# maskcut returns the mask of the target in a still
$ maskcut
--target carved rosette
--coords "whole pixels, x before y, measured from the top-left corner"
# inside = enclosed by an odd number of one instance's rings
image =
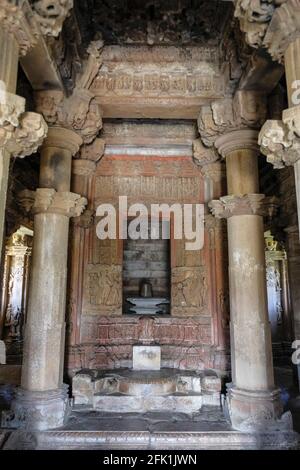
[[[259,134],[259,143],[262,153],[267,156],[267,161],[272,164],[275,168],[279,169],[285,166],[292,166],[300,159],[300,106],[295,107],[284,110],[282,121],[278,120],[270,120],[266,121]]]
[[[247,42],[251,47],[257,48],[261,46],[267,29],[277,4],[282,3],[282,0],[260,0],[235,0],[235,9],[234,16],[239,19],[241,30],[245,33]]]
[[[87,203],[87,199],[75,193],[69,192],[57,191],[53,189],[39,188],[35,191],[25,190],[18,194],[18,198],[20,203],[27,212],[31,211],[35,214],[44,213],[50,213],[63,215],[67,217],[79,217],[82,213]]]
[[[228,219],[229,217],[241,215],[265,215],[266,211],[266,199],[264,194],[248,194],[239,196],[237,195],[230,195],[222,197],[218,200],[214,200],[209,203],[209,206],[213,215],[217,218],[221,219],[222,218]]]
[[[289,44],[299,37],[300,37],[300,0],[279,0],[275,3],[282,5],[276,9],[273,15],[268,29],[263,42],[263,46],[267,48],[273,59],[279,62],[283,62],[285,52]]]
[[[70,13],[70,11],[73,7],[74,0],[38,0],[33,3],[32,7],[34,12],[34,16],[36,20],[39,25],[43,35],[56,37],[59,36],[66,18]]]
[[[0,0],[0,25],[6,30],[11,33],[13,33],[19,46],[20,55],[26,55],[29,50],[37,44],[39,33],[39,31],[34,19],[30,6],[27,0]]]

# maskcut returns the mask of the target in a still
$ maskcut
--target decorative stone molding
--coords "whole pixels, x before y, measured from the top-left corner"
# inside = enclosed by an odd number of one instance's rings
[[[283,116],[282,121],[278,120],[269,120],[265,122],[259,134],[259,143],[262,153],[267,156],[267,161],[272,164],[275,168],[279,169],[285,166],[292,166],[300,159],[300,105],[283,111]]]
[[[60,214],[69,217],[79,217],[82,213],[87,203],[87,199],[75,193],[67,192],[58,192],[53,189],[39,188],[35,191],[25,190],[19,193],[19,201],[28,212],[32,210],[34,214],[43,213],[49,213]]]
[[[44,117],[49,126],[53,126],[57,124],[59,120],[58,116],[59,108],[62,104],[64,97],[63,92],[58,90],[44,90],[42,91],[37,91],[34,95],[36,108],[37,112],[41,113]]]
[[[213,215],[217,218],[224,218],[226,219],[233,216],[242,215],[264,215],[265,196],[262,194],[248,194],[239,196],[235,195],[230,195],[222,197],[218,200],[213,200],[208,204],[211,211]]]
[[[198,120],[198,126],[200,135],[204,145],[210,147],[214,144],[217,137],[223,134],[234,130],[247,129],[255,129],[260,128],[265,121],[267,113],[267,109],[266,98],[257,92],[251,91],[244,91],[238,90],[233,99],[229,98],[213,102],[210,106],[206,106],[202,107]]]
[[[36,45],[39,35],[39,31],[34,19],[34,17],[30,6],[27,0],[0,0],[0,25],[6,30],[14,35],[19,46],[20,55],[25,55],[30,49]]]
[[[43,148],[51,147],[60,148],[63,150],[68,150],[71,154],[73,156],[78,152],[82,144],[82,140],[80,136],[75,132],[71,130],[61,127],[49,127],[48,134],[43,144]]]
[[[38,0],[33,3],[32,7],[34,14],[36,20],[39,25],[43,35],[58,37],[63,27],[63,24],[67,16],[69,16],[70,11],[73,7],[73,0]]]
[[[227,133],[221,136],[215,141],[215,145],[220,155],[224,158],[232,152],[242,149],[247,149],[255,151],[259,154],[258,135],[258,131],[251,129],[243,129],[239,130],[235,130]]]
[[[270,21],[274,12],[276,6],[284,1],[280,0],[235,0],[235,9],[234,16],[239,19],[241,29],[245,34],[247,43],[251,46],[257,48],[261,46]]]
[[[95,163],[99,161],[102,157],[104,153],[105,145],[105,140],[104,140],[100,138],[96,138],[91,144],[87,145],[83,145],[81,148],[81,159],[89,160],[95,162]]]
[[[7,147],[11,154],[15,157],[19,157],[23,158],[36,152],[37,150],[42,144],[47,134],[48,127],[45,121],[41,115],[36,113],[30,112],[26,112],[21,115],[20,120],[19,126],[16,128],[12,138],[8,141]]]
[[[279,62],[283,62],[285,52],[289,44],[297,38],[300,37],[300,0],[278,0],[276,3],[281,5],[274,13],[264,39],[263,44],[268,50],[273,59]]]

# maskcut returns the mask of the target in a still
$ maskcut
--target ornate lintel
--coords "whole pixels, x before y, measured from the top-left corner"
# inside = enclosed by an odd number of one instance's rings
[[[32,5],[34,16],[36,20],[39,25],[43,35],[57,37],[60,33],[62,29],[64,21],[69,14],[73,6],[74,0],[37,0]]]
[[[55,189],[39,188],[35,191],[23,190],[18,196],[20,202],[27,212],[31,211],[35,214],[44,213],[49,213],[60,214],[69,217],[79,217],[83,211],[87,203],[87,199],[75,193],[56,191]]]
[[[259,136],[259,143],[262,153],[267,156],[267,161],[272,164],[275,168],[279,169],[285,166],[293,166],[300,158],[300,106],[295,106],[295,107],[284,110],[282,120],[270,120],[266,121],[261,130]]]
[[[201,139],[205,146],[210,147],[214,145],[216,140],[219,136],[232,131],[250,129],[258,129],[265,121],[267,113],[267,107],[266,98],[259,93],[254,91],[246,91],[238,90],[233,99],[227,98],[213,102],[210,106],[205,106],[201,108],[200,114],[198,120],[198,126]]]
[[[248,194],[246,195],[230,195],[222,197],[218,200],[214,200],[209,203],[209,206],[213,215],[217,218],[223,218],[227,219],[233,216],[242,215],[265,215],[265,204],[266,202],[264,194]]]

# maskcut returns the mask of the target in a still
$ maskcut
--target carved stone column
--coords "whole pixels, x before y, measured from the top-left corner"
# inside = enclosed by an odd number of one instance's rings
[[[229,133],[217,139],[215,145],[222,156],[226,158],[228,195],[210,203],[214,215],[219,218],[226,218],[228,222],[228,243],[231,323],[232,365],[233,382],[228,391],[229,399],[229,411],[233,427],[242,431],[261,431],[271,426],[276,427],[276,421],[281,415],[283,410],[280,400],[280,392],[274,387],[271,335],[268,317],[265,268],[264,233],[262,210],[264,195],[259,194],[257,159],[259,152],[257,141],[258,133],[252,130],[242,130]]]
[[[17,156],[24,156],[33,153],[39,145],[46,132],[46,127],[42,121],[34,113],[30,113],[31,117],[31,121],[35,120],[34,129],[28,124],[28,113],[24,113],[25,109],[25,100],[15,95],[16,87],[19,55],[25,55],[36,42],[36,37],[39,33],[32,16],[28,2],[23,2],[4,0],[0,0],[0,251],[1,253],[3,233],[10,155],[14,153],[15,144],[17,144],[16,153]],[[23,126],[23,129],[16,136],[16,129]],[[38,137],[35,132],[40,127],[40,133]],[[23,146],[27,140],[27,148],[23,150]],[[20,123],[20,117],[23,117],[23,123]]]
[[[275,389],[274,383],[270,326],[268,319],[264,243],[264,229],[262,213],[265,196],[259,193],[258,170],[258,160],[259,148],[257,142],[258,133],[256,129],[264,121],[266,114],[266,104],[262,97],[253,92],[238,91],[234,98],[212,103],[211,107],[202,108],[198,121],[199,131],[204,145],[209,148],[214,147],[226,161],[227,189],[229,195],[213,201],[209,204],[215,217],[227,219],[228,229],[229,282],[230,302],[232,383],[228,388],[228,407],[233,427],[242,431],[257,432],[278,429],[283,426],[291,427],[289,416],[286,423],[281,422],[282,409],[279,390]]]
[[[34,243],[28,301],[28,311],[26,327],[21,386],[13,403],[11,414],[6,415],[6,425],[44,429],[62,426],[68,409],[68,387],[63,384],[63,373],[65,334],[65,314],[69,218],[80,215],[86,203],[86,199],[70,191],[72,157],[79,149],[83,139],[72,131],[58,127],[51,127],[41,150],[40,187],[34,192],[27,191],[27,202],[32,197],[32,208],[34,212]]]

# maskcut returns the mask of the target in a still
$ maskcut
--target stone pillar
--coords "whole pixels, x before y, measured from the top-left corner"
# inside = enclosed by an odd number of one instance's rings
[[[70,192],[72,156],[79,150],[82,140],[75,132],[59,127],[51,127],[41,150],[40,183],[36,192],[28,192],[28,198],[32,197],[34,215],[34,242],[31,275],[29,287],[28,306],[21,385],[12,407],[12,413],[6,417],[6,425],[44,429],[62,426],[68,409],[68,387],[63,384],[63,374],[65,331],[65,317],[69,218],[80,215],[86,202],[80,195]]]
[[[282,426],[281,416],[283,411],[280,399],[280,392],[274,386],[272,355],[271,332],[268,318],[265,261],[264,230],[262,212],[265,196],[259,193],[258,170],[257,158],[259,153],[257,142],[258,131],[247,129],[231,131],[215,140],[215,146],[226,161],[228,195],[210,203],[214,215],[218,218],[226,218],[228,223],[228,244],[231,324],[232,374],[233,382],[228,389],[228,406],[233,428],[241,431],[262,432]],[[287,427],[292,425],[287,418]]]
[[[19,4],[20,2],[5,0],[0,0],[0,7],[1,11],[0,22],[0,254],[2,249],[7,187],[10,156],[13,150],[7,145],[14,136],[14,129],[18,127],[20,115],[25,112],[25,100],[15,95],[17,79],[19,55],[25,55],[28,51],[35,43],[35,39],[34,35],[35,29],[32,23],[32,18],[25,13],[26,8]]]

